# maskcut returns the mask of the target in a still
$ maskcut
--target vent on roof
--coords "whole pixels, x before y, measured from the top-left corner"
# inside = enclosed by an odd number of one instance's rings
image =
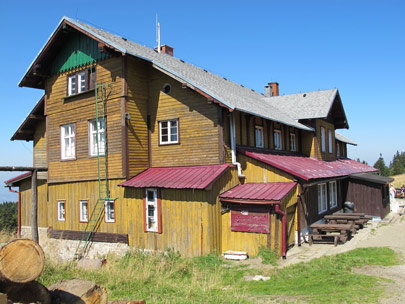
[[[209,72],[208,71],[204,69],[205,72]]]
[[[227,78],[223,77],[224,80],[229,80]]]
[[[185,61],[180,59],[181,62],[184,63],[185,63]]]
[[[121,36],[122,40],[127,41],[127,39],[123,37],[122,38]]]

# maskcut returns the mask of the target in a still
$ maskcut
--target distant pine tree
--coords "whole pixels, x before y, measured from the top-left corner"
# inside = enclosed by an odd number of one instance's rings
[[[13,231],[17,230],[17,209],[18,207],[16,202],[3,202],[5,203],[0,203],[0,230]]]
[[[373,167],[379,170],[380,174],[381,175],[385,176],[389,176],[390,172],[389,168],[386,166],[383,158],[381,152],[379,158],[376,162]]]
[[[398,150],[393,157],[392,163],[391,161],[389,168],[390,172],[390,175],[397,175],[405,173],[405,152],[401,152],[401,154]]]

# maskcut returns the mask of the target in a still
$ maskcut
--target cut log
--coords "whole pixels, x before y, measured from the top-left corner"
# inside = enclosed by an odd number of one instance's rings
[[[107,292],[105,288],[100,286],[93,282],[77,279],[73,279],[69,280],[63,280],[59,282],[48,287],[51,293],[54,302],[62,304],[107,304],[108,300]]]
[[[43,270],[45,262],[45,258],[44,253],[39,244],[34,241],[27,239],[18,239],[10,242],[0,249],[0,279],[17,283],[26,283],[35,280],[40,275]]]
[[[32,303],[51,304],[52,302],[51,294],[46,287],[35,281],[33,281],[26,283],[20,283],[8,282],[4,281],[0,283],[0,292],[5,293],[10,301],[17,303]]]

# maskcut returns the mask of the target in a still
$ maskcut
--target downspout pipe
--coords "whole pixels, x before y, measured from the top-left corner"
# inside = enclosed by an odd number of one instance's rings
[[[276,204],[275,207],[275,212],[278,214],[282,215],[282,258],[285,259],[286,259],[286,213],[281,210],[279,204]]]
[[[9,186],[9,191],[13,193],[17,193],[18,195],[18,203],[17,208],[18,206],[17,224],[17,237],[20,238],[21,236],[21,195],[20,191],[15,190],[11,189],[11,186]]]
[[[236,161],[236,138],[235,125],[234,112],[231,112],[230,115],[230,130],[231,148],[231,152],[232,164],[237,166],[238,173],[238,177],[241,178],[245,178],[245,176],[246,175],[242,174],[241,164],[240,163]]]

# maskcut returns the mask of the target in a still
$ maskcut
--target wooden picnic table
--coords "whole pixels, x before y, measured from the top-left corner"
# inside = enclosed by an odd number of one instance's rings
[[[337,215],[328,215],[324,216],[324,218],[328,223],[333,224],[349,224],[353,223],[354,224],[352,232],[354,234],[358,229],[363,228],[366,223],[367,223],[368,219],[364,219],[359,216],[349,216],[351,217],[335,214]]]
[[[327,224],[313,224],[309,227],[312,229],[312,234],[309,235],[309,245],[313,245],[312,244],[314,240],[322,240],[326,238],[334,238],[334,246],[338,246],[337,245],[340,240],[343,244],[349,239],[354,228],[354,223],[340,224],[335,224],[329,223]]]

